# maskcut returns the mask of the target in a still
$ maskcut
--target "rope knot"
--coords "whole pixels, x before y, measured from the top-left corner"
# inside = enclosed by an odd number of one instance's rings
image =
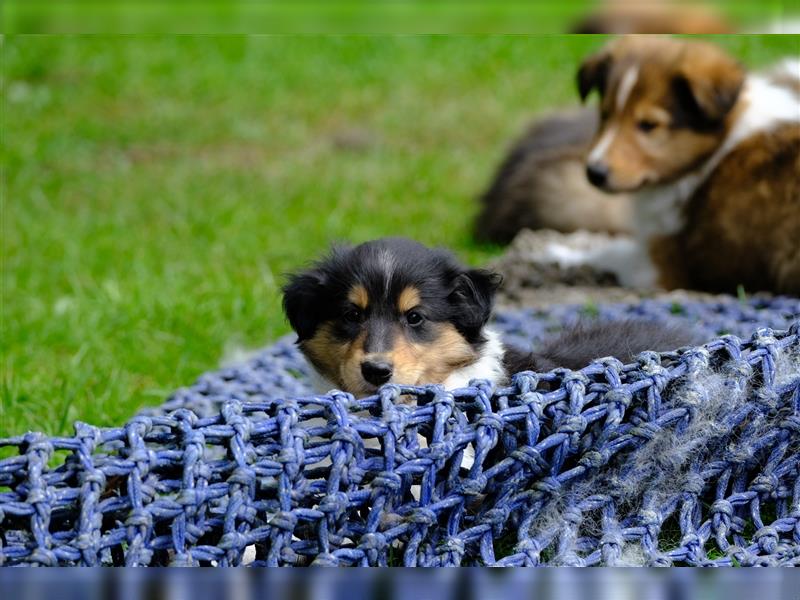
[[[578,463],[588,469],[597,469],[606,464],[610,456],[610,451],[606,448],[604,448],[600,451],[589,451],[582,456]]]
[[[486,477],[482,474],[475,477],[464,478],[460,480],[454,485],[454,489],[460,494],[467,496],[476,496],[482,493],[488,482]]]
[[[435,524],[438,519],[435,512],[427,508],[416,508],[404,519],[408,522],[428,527]]]
[[[767,474],[760,474],[754,478],[750,488],[752,489],[760,494],[764,494],[772,497],[780,485],[778,477],[773,473],[769,473]]]
[[[251,468],[247,467],[237,467],[231,474],[227,480],[229,484],[238,484],[249,488],[255,485],[256,479],[255,471]]]
[[[152,516],[148,511],[142,510],[134,510],[128,517],[125,522],[125,526],[147,530],[151,529],[153,522]]]
[[[443,541],[438,547],[441,553],[452,553],[459,557],[461,557],[464,553],[465,547],[465,543],[462,539],[455,537],[450,537]]]
[[[237,550],[242,550],[247,544],[247,538],[242,534],[236,531],[231,531],[222,535],[217,545],[222,551]]]
[[[702,493],[705,486],[705,481],[699,473],[689,473],[686,477],[683,487],[684,492],[697,496]]]
[[[341,427],[336,430],[331,437],[332,441],[340,442],[348,444],[354,447],[358,447],[363,445],[362,439],[354,428],[350,427]]]
[[[281,529],[290,533],[294,530],[297,524],[298,517],[292,511],[281,511],[277,513],[268,521],[268,525],[275,528]]]
[[[384,471],[378,474],[373,480],[372,485],[374,492],[381,488],[390,493],[396,493],[401,489],[402,481],[400,475],[394,472]]]
[[[502,418],[498,415],[494,413],[483,413],[479,418],[476,424],[479,427],[484,427],[492,431],[497,432],[502,431],[504,424]]]
[[[581,415],[569,415],[559,424],[558,428],[559,432],[569,434],[575,434],[582,433],[587,427],[587,419]]]
[[[496,532],[500,532],[497,530],[504,525],[508,519],[510,514],[510,509],[504,505],[500,507],[496,507],[488,511],[483,515],[481,520],[485,523],[491,525]]]
[[[769,526],[765,526],[757,531],[754,536],[754,540],[758,545],[760,549],[763,553],[770,554],[774,553],[777,548],[779,540],[778,532],[775,527]]]
[[[317,508],[324,513],[335,516],[341,515],[348,508],[348,497],[346,493],[340,491],[328,494],[322,499]]]
[[[633,398],[633,396],[630,390],[626,388],[614,388],[607,391],[603,397],[604,402],[612,407],[620,413],[624,413],[624,412],[630,404]]]
[[[727,518],[728,520],[733,514],[733,506],[728,500],[724,499],[719,499],[714,502],[711,507],[711,511],[713,515]]]
[[[367,552],[381,553],[389,545],[382,533],[376,532],[371,532],[363,535],[360,539],[358,547]]]
[[[432,461],[445,461],[452,457],[455,451],[455,447],[452,441],[448,440],[436,442],[429,446],[429,451],[428,455]]]

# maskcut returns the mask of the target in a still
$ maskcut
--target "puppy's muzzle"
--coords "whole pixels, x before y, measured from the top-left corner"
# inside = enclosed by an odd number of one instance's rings
[[[387,382],[391,379],[393,372],[393,367],[391,363],[384,361],[372,361],[368,360],[361,363],[361,371],[363,376],[366,381],[376,386],[381,385]]]

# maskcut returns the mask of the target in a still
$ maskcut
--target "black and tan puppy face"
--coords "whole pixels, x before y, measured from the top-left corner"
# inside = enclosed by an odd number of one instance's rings
[[[291,324],[297,333],[299,346],[317,371],[341,389],[357,395],[369,394],[385,383],[413,384],[442,383],[453,371],[475,362],[484,340],[482,330],[490,315],[493,297],[499,283],[499,276],[485,271],[464,269],[448,252],[427,248],[415,242],[399,238],[387,238],[365,243],[352,248],[337,248],[307,271],[292,275],[284,289],[284,309]]]
[[[618,39],[584,61],[578,73],[578,88],[583,100],[595,89],[600,95],[600,126],[587,158],[587,177],[596,187],[613,192],[634,191],[646,186],[671,182],[697,167],[712,155],[724,140],[733,110],[744,80],[744,71],[734,60],[713,44],[649,36],[628,36]]]

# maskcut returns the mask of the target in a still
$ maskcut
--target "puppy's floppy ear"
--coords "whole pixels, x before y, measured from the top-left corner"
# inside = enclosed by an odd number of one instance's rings
[[[611,54],[606,48],[596,53],[591,55],[584,60],[579,69],[577,75],[577,84],[580,97],[582,102],[584,102],[593,89],[597,89],[601,96],[605,94],[609,71],[610,71],[612,60]]]
[[[695,44],[687,47],[681,65],[672,82],[673,88],[679,102],[683,107],[696,117],[698,125],[715,126],[720,124],[736,103],[745,78],[745,72],[741,65],[716,46],[709,44]]]
[[[313,269],[308,271],[289,275],[288,282],[283,288],[283,308],[289,322],[292,327],[298,335],[299,342],[312,337],[323,318],[322,310],[326,304],[324,295],[326,278],[324,272],[319,269]]]
[[[496,273],[480,269],[473,269],[464,272],[457,276],[454,282],[454,287],[449,297],[450,302],[456,307],[456,325],[469,339],[478,336],[481,330],[490,317],[495,294],[502,281],[502,277]]]

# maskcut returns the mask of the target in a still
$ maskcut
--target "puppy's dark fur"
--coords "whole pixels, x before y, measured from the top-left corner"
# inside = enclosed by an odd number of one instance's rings
[[[463,267],[448,251],[428,248],[405,238],[385,238],[350,247],[338,247],[308,269],[290,276],[284,290],[284,310],[298,337],[298,345],[326,384],[360,396],[375,392],[382,383],[465,385],[470,378],[485,378],[503,384],[511,373],[526,370],[545,371],[558,367],[580,369],[598,356],[613,356],[626,363],[643,350],[667,351],[697,341],[686,331],[642,321],[626,321],[597,324],[580,324],[545,342],[533,354],[503,347],[498,335],[487,326],[500,276],[491,272]]]
[[[699,339],[688,330],[677,326],[640,320],[627,319],[619,321],[599,323],[581,322],[567,328],[558,335],[545,340],[534,352],[524,353],[510,348],[506,353],[505,363],[508,372],[513,373],[525,370],[545,372],[558,368],[581,369],[598,357],[611,356],[617,358],[624,363],[629,363],[640,353],[645,350],[662,352],[697,343]]]
[[[463,268],[447,251],[430,249],[408,239],[386,238],[351,247],[338,247],[308,270],[291,276],[284,290],[284,308],[290,323],[299,336],[298,343],[309,360],[325,379],[347,391],[362,393],[373,392],[382,381],[377,375],[370,380],[367,365],[383,365],[391,372],[386,380],[409,384],[442,382],[452,371],[477,361],[485,341],[483,329],[490,315],[494,296],[501,277],[487,271]]]

